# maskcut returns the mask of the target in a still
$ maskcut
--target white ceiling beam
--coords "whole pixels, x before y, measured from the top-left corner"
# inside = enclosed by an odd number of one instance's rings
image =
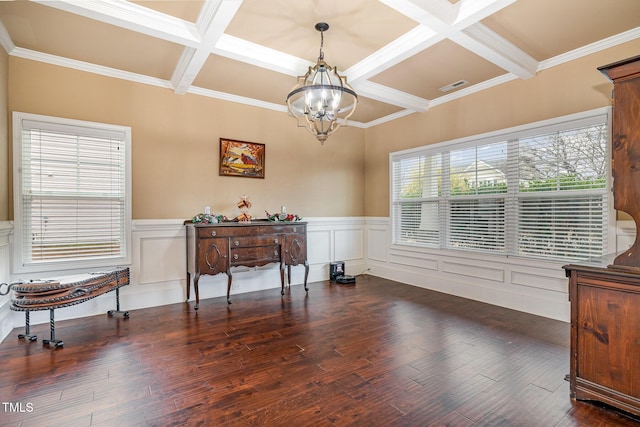
[[[227,34],[223,34],[212,51],[212,53],[249,64],[292,76],[304,75],[309,67],[315,66],[315,63],[251,42]]]
[[[458,4],[454,5],[445,0],[379,0],[389,6],[437,32],[447,38],[490,62],[523,79],[529,78],[535,75],[539,63],[529,55],[478,21],[512,3],[516,0],[463,0]]]
[[[418,112],[424,112],[428,110],[429,106],[429,100],[419,97],[369,81],[361,80],[352,84],[353,88],[357,92],[358,96],[362,96],[400,107],[406,108]]]
[[[16,47],[11,38],[3,22],[0,19],[0,44],[8,54],[12,54],[12,53]]]
[[[457,28],[465,28],[478,22],[487,17],[516,2],[518,0],[461,0],[453,6],[457,9],[456,16],[452,24]]]
[[[399,63],[421,51],[441,41],[445,38],[428,27],[419,25],[382,48],[343,72],[348,77],[350,82],[355,82],[363,79],[367,79]]]
[[[171,79],[175,92],[179,94],[185,94],[204,65],[215,45],[221,37],[242,3],[242,0],[207,0],[203,6],[196,25],[201,36],[201,43],[197,48],[189,47],[185,47]]]
[[[106,23],[186,46],[197,48],[201,41],[196,24],[123,0],[84,0],[80,1],[74,0],[31,0],[37,3]]]
[[[532,57],[499,35],[483,24],[478,23],[467,28],[461,32],[450,36],[450,39],[465,48],[522,79],[527,79],[535,76],[539,63],[536,59]]]

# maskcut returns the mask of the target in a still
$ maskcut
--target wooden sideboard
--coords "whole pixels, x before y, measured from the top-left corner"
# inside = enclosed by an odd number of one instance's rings
[[[599,401],[636,415],[640,415],[640,319],[640,269],[631,269],[612,265],[615,256],[611,255],[583,263],[563,266],[569,279],[569,298],[571,302],[571,316],[570,391],[571,397],[580,400],[592,400]]]
[[[201,275],[214,275],[225,272],[228,276],[227,291],[227,301],[230,305],[230,293],[233,277],[231,268],[239,266],[252,267],[276,263],[280,263],[281,295],[285,293],[285,266],[289,285],[291,281],[291,267],[301,265],[305,266],[304,283],[305,291],[308,291],[307,282],[309,267],[307,256],[307,230],[305,222],[272,222],[265,220],[259,220],[249,223],[232,222],[213,224],[194,224],[186,221],[187,257],[187,302],[190,296],[190,286],[192,274],[195,297],[195,310],[199,308],[199,295],[198,282]]]

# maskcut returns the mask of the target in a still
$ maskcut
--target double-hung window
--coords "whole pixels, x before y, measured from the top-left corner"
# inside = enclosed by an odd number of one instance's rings
[[[584,259],[605,254],[612,248],[609,223],[611,212],[609,198],[609,109],[600,109],[588,112],[480,136],[393,153],[390,157],[391,205],[393,244],[430,248],[449,249],[560,260]]]
[[[14,271],[23,272],[99,267],[129,263],[131,211],[130,160],[131,130],[127,127],[13,112],[14,156]]]

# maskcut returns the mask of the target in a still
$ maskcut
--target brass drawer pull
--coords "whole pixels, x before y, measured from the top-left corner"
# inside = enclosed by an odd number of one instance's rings
[[[274,241],[274,243],[278,244],[279,242],[278,243],[278,238],[275,238]]]
[[[233,257],[234,260],[237,260],[239,258],[238,254],[234,254]]]
[[[278,251],[274,250],[274,256],[278,256]]]
[[[212,230],[211,232],[211,236],[213,236],[213,237],[217,235],[215,234],[217,234],[215,230]]]
[[[237,241],[234,241],[234,245],[237,246],[239,246],[239,241],[235,240]]]

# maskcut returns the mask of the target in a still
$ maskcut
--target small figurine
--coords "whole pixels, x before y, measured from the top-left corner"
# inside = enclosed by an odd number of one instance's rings
[[[237,204],[238,208],[243,212],[236,218],[240,222],[250,222],[251,220],[251,216],[248,212],[248,209],[250,209],[252,204],[250,202],[245,194],[242,194],[241,199]]]

